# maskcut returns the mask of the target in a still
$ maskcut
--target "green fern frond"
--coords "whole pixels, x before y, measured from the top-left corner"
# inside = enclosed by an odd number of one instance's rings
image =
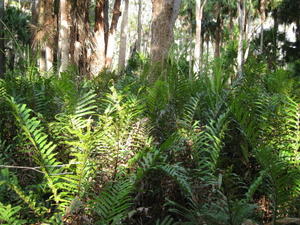
[[[91,201],[92,210],[98,215],[99,219],[96,223],[101,225],[120,224],[128,215],[129,210],[132,205],[132,199],[131,195],[133,191],[133,182],[128,179],[124,179],[126,180],[121,180],[108,186],[102,191],[100,195],[95,197],[95,199]]]
[[[203,131],[202,130],[193,147],[195,152],[195,157],[199,162],[199,169],[204,172],[204,174],[208,175],[212,175],[215,173],[221,150],[224,144],[223,141],[224,136],[227,125],[227,114],[222,114],[215,120],[211,119]]]
[[[0,175],[0,180],[1,184],[5,184],[19,196],[19,198],[23,200],[28,206],[37,216],[41,216],[45,214],[47,210],[45,207],[38,205],[38,200],[32,195],[30,195],[24,192],[20,186],[18,182],[18,180],[16,176],[7,169],[2,169]]]
[[[185,104],[183,112],[182,119],[181,119],[186,127],[188,128],[192,128],[194,122],[194,118],[197,108],[199,104],[200,98],[200,94],[198,94],[195,96],[190,98],[189,102],[186,104]]]
[[[186,169],[178,164],[171,165],[169,164],[165,164],[163,165],[159,165],[155,167],[156,169],[160,170],[166,174],[166,175],[171,177],[178,183],[181,188],[187,195],[187,196],[191,196],[192,194],[192,192],[188,174],[187,173]]]
[[[22,130],[24,135],[30,142],[33,148],[33,157],[36,163],[41,167],[41,171],[43,172],[49,186],[52,191],[54,199],[58,203],[60,200],[58,192],[58,188],[56,184],[59,178],[57,175],[61,174],[62,170],[59,166],[59,163],[56,159],[56,153],[54,152],[56,145],[51,142],[52,141],[47,141],[48,137],[44,132],[39,120],[35,117],[32,116],[32,110],[28,109],[25,104],[20,104],[16,103],[12,97],[9,101],[18,124]]]
[[[166,217],[161,221],[159,218],[156,222],[155,225],[175,225],[178,223],[175,223],[172,217],[168,216]]]
[[[21,208],[22,209],[20,206],[17,206],[5,205],[0,202],[0,223],[3,225],[18,225],[28,223],[26,222],[28,221],[19,219],[20,215],[19,216]]]

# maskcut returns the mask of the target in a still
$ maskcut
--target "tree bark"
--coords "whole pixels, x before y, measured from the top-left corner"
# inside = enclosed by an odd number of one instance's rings
[[[115,0],[114,6],[113,9],[113,14],[111,23],[108,34],[107,51],[106,56],[105,65],[108,69],[111,66],[112,62],[113,55],[115,47],[115,35],[117,27],[118,22],[121,15],[120,7],[121,5],[121,0]]]
[[[4,75],[5,71],[5,48],[4,31],[4,27],[1,21],[2,21],[3,17],[4,17],[5,9],[4,4],[4,0],[0,0],[0,20],[1,18],[0,25],[0,77],[1,79]]]
[[[76,65],[81,75],[87,74],[89,65],[87,53],[88,48],[87,43],[89,32],[89,12],[88,14],[89,6],[89,0],[77,0],[72,2],[71,12],[72,22],[70,40],[71,40],[70,45],[70,55],[72,64]]]
[[[181,1],[175,0],[152,0],[152,23],[151,28],[152,32],[151,39],[151,51],[150,53],[152,62],[157,63],[162,63],[166,58],[171,44],[173,39],[173,29],[176,19],[178,15],[178,6],[180,6]]]
[[[58,50],[59,71],[60,72],[62,72],[66,70],[69,64],[69,59],[70,59],[69,55],[70,51],[70,42],[69,44],[70,36],[70,24],[69,20],[70,8],[70,4],[68,0],[60,0],[59,19],[59,23]]]
[[[39,60],[39,67],[40,71],[48,71],[52,68],[53,64],[53,50],[54,46],[53,35],[55,28],[55,19],[53,16],[53,0],[40,0],[38,3],[37,15],[36,22],[37,22],[36,27],[36,31],[34,39],[33,44],[38,46],[38,47],[40,51],[38,62]],[[34,44],[36,42],[39,44]]]
[[[125,66],[126,56],[127,43],[128,21],[128,16],[129,0],[125,0],[125,5],[123,14],[122,18],[121,31],[120,37],[121,36],[120,40],[119,57],[119,71],[123,70]]]
[[[98,75],[100,71],[104,68],[105,64],[105,51],[106,46],[105,39],[105,15],[104,17],[105,9],[105,1],[107,0],[97,0],[95,10],[95,18],[94,35],[93,39],[94,49],[94,53],[92,54],[91,63],[91,74],[95,76]]]
[[[260,12],[261,26],[260,43],[260,47],[261,53],[263,53],[264,43],[264,23],[266,19],[266,1],[268,0],[260,0]]]
[[[137,52],[140,52],[141,51],[141,47],[142,31],[142,0],[139,0],[138,5],[138,20],[137,31],[138,35],[137,44]]]
[[[91,74],[95,76],[106,67],[108,68],[111,66],[112,60],[113,55],[115,47],[115,35],[118,22],[119,18],[121,14],[120,8],[121,4],[121,0],[115,0],[113,11],[112,20],[109,28],[108,14],[108,10],[109,2],[106,0],[97,0],[96,5],[95,22],[93,42],[94,46],[90,64],[91,64]]]
[[[244,53],[243,45],[245,34],[244,30],[245,26],[245,4],[244,0],[238,0],[237,3],[238,14],[239,28],[239,37],[238,44],[237,63],[237,73],[239,78],[243,76],[243,71]]]
[[[195,45],[194,56],[195,60],[194,67],[194,72],[199,72],[201,69],[201,64],[202,48],[202,44],[201,46],[202,40],[202,26],[203,10],[207,0],[197,0],[196,3],[196,36]]]
[[[220,57],[221,41],[221,36],[222,22],[219,14],[217,20],[217,25],[215,33],[215,49],[214,56],[215,58],[219,58]]]

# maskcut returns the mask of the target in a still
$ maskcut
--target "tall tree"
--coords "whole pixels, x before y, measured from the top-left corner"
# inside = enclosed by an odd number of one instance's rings
[[[138,0],[138,15],[137,30],[138,35],[137,44],[137,51],[139,52],[141,51],[141,47],[142,33],[142,0]]]
[[[69,0],[60,0],[59,5],[59,22],[58,33],[59,31],[58,38],[58,58],[57,56],[59,63],[59,72],[62,72],[66,70],[69,64],[70,58],[69,56],[70,52],[70,23],[69,19],[70,13],[70,4]]]
[[[118,22],[121,15],[120,6],[121,8],[121,0],[115,0],[114,6],[113,9],[112,21],[111,22],[108,33],[108,39],[106,49],[106,56],[105,65],[106,67],[110,67],[112,63],[112,60],[115,47],[115,36]]]
[[[266,8],[267,0],[260,0],[260,13],[261,25],[260,42],[260,48],[261,52],[263,52],[264,42],[264,25],[266,18]]]
[[[243,73],[244,54],[244,47],[243,47],[245,35],[244,28],[245,30],[246,18],[246,9],[245,0],[237,0],[238,17],[239,27],[239,35],[238,44],[237,63],[237,69],[238,77],[242,77]]]
[[[94,48],[94,52],[91,59],[91,74],[96,75],[100,72],[105,65],[105,58],[106,52],[105,47],[106,49],[105,32],[105,15],[104,17],[105,9],[105,4],[106,0],[98,0],[96,1],[95,14],[95,20],[94,33],[93,40]]]
[[[152,62],[156,63],[163,62],[168,54],[169,48],[172,42],[173,38],[173,29],[174,25],[179,13],[180,3],[181,5],[181,0],[152,0],[152,23],[151,28],[152,32],[151,37],[151,51],[150,53]]]
[[[196,0],[196,34],[195,47],[194,56],[195,60],[194,67],[194,72],[199,72],[201,68],[201,64],[202,48],[202,26],[203,10],[207,0]]]
[[[100,71],[102,71],[105,67],[109,68],[111,66],[112,60],[115,44],[115,35],[119,18],[121,14],[120,8],[121,4],[121,0],[115,0],[113,9],[113,13],[111,23],[109,27],[108,14],[108,0],[96,0],[95,25],[94,29],[95,33],[93,39],[93,43],[94,47],[90,63],[92,76],[98,75]]]
[[[88,55],[87,51],[89,47],[87,44],[89,35],[89,0],[78,0],[72,1],[71,8],[71,18],[70,41],[70,55],[72,64],[76,65],[81,75],[87,74],[88,70]]]
[[[5,47],[4,30],[3,21],[5,10],[4,4],[4,0],[0,0],[0,78],[4,75],[5,71]]]
[[[125,0],[125,5],[123,14],[122,18],[121,29],[120,37],[121,36],[120,40],[119,55],[119,61],[118,65],[119,67],[119,71],[120,71],[124,68],[126,59],[127,38],[128,18],[129,2],[129,0]]]
[[[37,7],[37,13],[33,19],[33,23],[35,26],[35,32],[33,40],[33,45],[37,47],[40,51],[39,56],[39,67],[40,71],[47,71],[51,69],[53,65],[54,44],[53,39],[54,41],[55,20],[53,10],[53,6],[54,0],[39,0]]]

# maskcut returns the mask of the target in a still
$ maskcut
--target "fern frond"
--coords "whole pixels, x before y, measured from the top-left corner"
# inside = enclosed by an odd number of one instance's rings
[[[8,169],[2,169],[0,175],[0,180],[1,184],[5,184],[19,196],[19,198],[23,200],[28,206],[37,216],[41,216],[45,214],[47,210],[45,207],[38,205],[38,202],[36,198],[32,195],[30,195],[24,192],[20,186],[17,178],[13,173],[10,173]]]
[[[19,219],[19,213],[22,208],[19,206],[17,206],[5,205],[0,202],[0,223],[3,225],[17,225],[24,224],[28,221]]]
[[[156,222],[155,225],[174,225],[178,223],[175,223],[172,217],[168,216],[166,217],[161,221],[159,218]]]
[[[218,161],[219,160],[220,152],[223,146],[223,141],[224,135],[227,125],[227,114],[222,114],[215,120],[211,119],[203,131],[202,130],[193,147],[195,152],[195,156],[198,161],[199,159],[199,169],[205,174],[210,176],[214,174],[216,170]]]
[[[56,185],[58,178],[56,175],[61,174],[62,169],[58,167],[59,163],[56,159],[56,153],[54,152],[56,145],[51,142],[52,141],[47,141],[48,137],[44,132],[39,120],[35,117],[32,116],[32,110],[28,109],[25,104],[20,104],[16,103],[12,97],[9,102],[13,110],[13,112],[18,123],[23,132],[24,136],[29,140],[33,148],[33,157],[36,163],[40,166],[42,171],[53,194],[53,196],[57,204],[60,200],[58,192],[58,189]]]
[[[183,112],[182,119],[181,119],[186,127],[191,129],[194,121],[194,117],[196,112],[196,110],[199,104],[200,98],[200,94],[198,94],[195,96],[190,98],[189,102],[186,104],[185,104]]]
[[[191,185],[190,187],[189,177],[187,173],[186,169],[178,164],[171,165],[169,164],[165,164],[163,165],[159,165],[155,167],[163,172],[168,176],[172,177],[179,185],[182,189],[184,191],[185,191],[188,196],[191,196],[192,194]]]
[[[131,180],[125,179],[126,180],[121,180],[116,183],[113,183],[105,188],[101,193],[101,194],[94,199],[91,204],[93,211],[98,215],[99,219],[96,224],[106,225],[111,224],[120,224],[128,215],[129,210],[132,205],[132,199],[131,195],[133,190],[133,184]]]

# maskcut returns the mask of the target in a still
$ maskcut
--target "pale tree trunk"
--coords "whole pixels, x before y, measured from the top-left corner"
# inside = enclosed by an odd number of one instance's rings
[[[92,54],[91,63],[91,74],[95,76],[99,74],[100,71],[104,68],[105,64],[105,45],[106,47],[105,38],[105,19],[104,15],[105,7],[105,0],[97,0],[95,10],[95,20],[94,35],[93,39],[94,49],[94,53]]]
[[[201,42],[202,44],[202,26],[203,10],[207,0],[196,0],[196,36],[195,45],[194,56],[195,60],[194,67],[194,72],[200,72],[201,68],[201,64],[202,48]]]
[[[4,31],[4,27],[1,21],[4,16],[5,10],[4,4],[4,0],[0,0],[0,20],[1,18],[0,25],[0,77],[1,79],[4,75],[5,71],[5,48]]]
[[[244,30],[245,26],[245,0],[238,0],[237,3],[238,14],[239,28],[239,37],[238,44],[237,63],[237,71],[238,77],[242,77],[243,73],[244,52],[243,45],[245,34]]]
[[[58,44],[58,54],[59,68],[59,72],[62,72],[66,70],[69,64],[70,42],[69,44],[70,38],[70,24],[69,20],[70,8],[70,2],[67,0],[60,0],[60,2],[59,7],[60,5],[59,14],[59,26],[58,31],[59,29]]]
[[[138,5],[138,16],[137,31],[138,35],[137,44],[137,52],[140,52],[141,51],[141,47],[142,31],[142,0],[139,0]]]
[[[150,52],[152,63],[162,63],[166,58],[171,44],[173,40],[173,28],[178,14],[181,1],[175,0],[152,0],[152,23],[151,28],[152,32],[151,39],[151,52]]]
[[[42,34],[43,35],[38,34],[41,32],[39,31],[44,32],[45,31],[42,27],[44,26],[45,22],[45,11],[46,9],[45,2],[44,0],[40,0],[38,3],[37,18],[38,32],[34,35],[36,36],[45,36],[43,32]],[[46,67],[45,52],[42,46],[44,45],[44,40],[36,40],[41,43],[39,47],[40,48],[38,62],[40,72],[41,71],[46,71]],[[35,16],[34,14],[33,16]]]
[[[268,0],[261,0],[260,3],[260,12],[261,26],[260,43],[260,47],[261,53],[263,53],[264,43],[264,25],[266,18],[266,1]]]
[[[122,19],[121,28],[121,32],[120,36],[121,36],[120,40],[119,57],[119,61],[118,65],[119,67],[119,71],[123,70],[124,66],[125,68],[126,56],[127,41],[128,25],[128,16],[129,0],[125,0],[125,5],[123,14]]]
[[[114,6],[113,9],[113,14],[111,23],[108,34],[107,49],[106,55],[105,66],[108,68],[110,68],[112,63],[113,55],[115,47],[115,36],[118,22],[119,18],[121,15],[120,7],[121,5],[121,0],[115,0]]]

